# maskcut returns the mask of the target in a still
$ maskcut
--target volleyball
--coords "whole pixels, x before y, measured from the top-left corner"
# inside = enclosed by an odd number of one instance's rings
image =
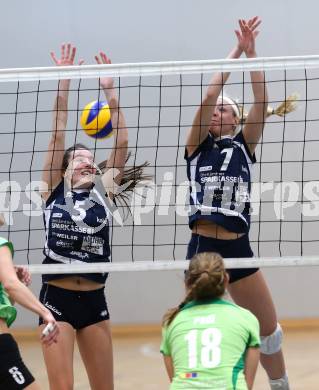
[[[91,137],[100,139],[103,138],[110,137],[113,131],[111,119],[111,114],[109,106],[107,101],[92,101],[84,107],[82,112],[80,121],[82,127],[86,134]]]

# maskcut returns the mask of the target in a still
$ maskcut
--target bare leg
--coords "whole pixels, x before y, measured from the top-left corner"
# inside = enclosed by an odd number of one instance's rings
[[[235,303],[251,311],[257,318],[259,320],[261,336],[266,336],[270,335],[275,331],[277,324],[277,318],[275,308],[268,288],[261,271],[259,271],[251,275],[229,285],[229,291]],[[274,354],[270,355],[261,354],[261,363],[268,375],[270,379],[275,379],[282,378],[286,372],[282,350]]]
[[[103,321],[89,326],[77,331],[77,340],[79,348],[89,379],[90,385],[92,390],[114,390],[113,373],[113,358],[110,322],[108,321]]]
[[[50,386],[50,390],[73,390],[73,384],[74,380],[73,375],[73,360],[75,336],[75,332],[72,326],[65,322],[59,322],[60,332],[57,343],[50,346],[49,347],[43,346],[42,349],[46,366]],[[40,326],[40,332],[44,328],[44,324]]]

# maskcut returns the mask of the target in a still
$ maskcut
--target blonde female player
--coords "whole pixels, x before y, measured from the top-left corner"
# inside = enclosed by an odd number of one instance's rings
[[[29,284],[30,277],[27,271],[22,267],[14,267],[12,262],[13,252],[13,245],[5,239],[0,236],[0,389],[7,390],[16,390],[20,389],[37,390],[41,389],[36,383],[32,375],[22,360],[17,343],[9,332],[9,328],[16,318],[17,312],[13,304],[13,300],[27,309],[39,315],[50,331],[40,336],[45,349],[46,348],[56,342],[59,330],[54,318],[48,309],[43,306],[33,294],[24,284]]]
[[[175,390],[181,389],[242,390],[252,389],[259,360],[259,324],[257,318],[249,311],[222,299],[229,280],[221,256],[217,254],[206,252],[194,256],[185,275],[186,296],[181,304],[176,308],[169,310],[163,319],[163,336],[161,348],[164,357],[164,361],[171,384],[170,389]]]
[[[54,108],[53,129],[44,166],[42,179],[48,188],[43,194],[46,205],[44,213],[46,240],[44,251],[45,256],[44,263],[101,262],[109,261],[110,254],[109,233],[110,208],[114,206],[110,200],[118,195],[116,187],[125,182],[130,183],[126,190],[132,189],[141,177],[142,166],[124,170],[127,156],[128,135],[124,117],[120,109],[112,78],[101,78],[100,83],[105,93],[111,112],[111,117],[114,133],[114,147],[106,163],[105,170],[100,183],[93,184],[96,178],[97,169],[91,151],[83,145],[77,143],[65,151],[65,132],[68,114],[68,97],[70,80],[61,80]],[[40,299],[60,324],[61,336],[52,349],[43,349],[51,390],[73,390],[73,357],[75,339],[86,369],[92,390],[113,390],[113,360],[109,313],[104,294],[104,290],[107,274],[43,275],[43,285],[40,295]],[[68,45],[62,45],[60,60],[52,52],[51,55],[56,65],[73,65],[77,48]],[[111,63],[103,52],[94,58],[99,63]],[[41,319],[39,329],[43,328]]]
[[[255,149],[260,139],[267,114],[268,100],[264,74],[259,71],[251,71],[251,78],[254,100],[242,130],[236,133],[241,117],[239,107],[234,101],[223,94],[223,87],[227,81],[230,73],[220,73],[213,76],[201,105],[198,109],[187,139],[185,156],[187,163],[187,173],[191,186],[190,190],[191,194],[190,201],[194,211],[189,218],[189,224],[192,234],[188,247],[187,258],[191,259],[195,254],[203,252],[218,252],[225,258],[253,257],[248,235],[250,226],[250,211],[251,169],[255,159]],[[282,330],[277,321],[275,308],[268,288],[260,270],[256,268],[229,270],[230,278],[229,292],[237,304],[250,310],[259,319],[261,335],[261,362],[268,375],[271,389],[289,390],[289,386],[281,347],[282,339]],[[238,41],[237,45],[227,58],[239,58],[243,52],[249,58],[256,58],[255,39],[258,33],[257,28],[261,22],[257,16],[248,21],[239,20],[240,29],[236,33]]]

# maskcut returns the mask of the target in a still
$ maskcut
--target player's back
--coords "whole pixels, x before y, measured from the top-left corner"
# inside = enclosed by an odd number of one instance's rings
[[[259,346],[259,325],[255,316],[246,310],[225,300],[218,299],[211,301],[191,302],[184,306],[168,327],[164,329],[163,340],[161,348],[162,353],[172,357],[174,368],[174,376],[170,390],[181,389],[242,390],[247,389],[243,371],[246,348]]]

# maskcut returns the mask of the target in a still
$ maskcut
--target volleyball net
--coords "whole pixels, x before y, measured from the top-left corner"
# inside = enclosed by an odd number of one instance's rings
[[[250,239],[255,259],[226,259],[227,267],[319,265],[318,247],[319,241],[319,135],[318,131],[319,111],[319,56],[226,60],[99,65],[0,70],[0,213],[4,223],[0,229],[0,234],[14,243],[17,263],[28,264],[32,273],[57,273],[186,269],[185,256],[189,238],[188,217],[190,206],[184,154],[187,130],[191,127],[195,113],[201,102],[213,72],[233,72],[224,89],[228,95],[233,97],[248,111],[253,102],[252,87],[249,72],[255,70],[265,71],[270,106],[275,107],[283,103],[291,94],[298,94],[297,109],[288,115],[273,116],[266,120],[262,138],[256,150],[257,161],[253,170],[251,201],[252,205]],[[85,144],[94,154],[97,163],[107,158],[113,147],[113,137],[101,140],[88,137],[80,126],[80,118],[83,108],[91,101],[104,99],[98,79],[107,76],[113,77],[120,107],[125,117],[129,135],[130,158],[127,163],[129,168],[148,162],[145,172],[151,179],[137,187],[125,205],[117,204],[118,218],[112,218],[110,242],[112,257],[111,263],[100,264],[42,265],[45,236],[43,224],[43,205],[39,191],[43,164],[50,137],[54,101],[59,87],[58,80],[71,78],[66,135],[66,147],[79,143]]]

